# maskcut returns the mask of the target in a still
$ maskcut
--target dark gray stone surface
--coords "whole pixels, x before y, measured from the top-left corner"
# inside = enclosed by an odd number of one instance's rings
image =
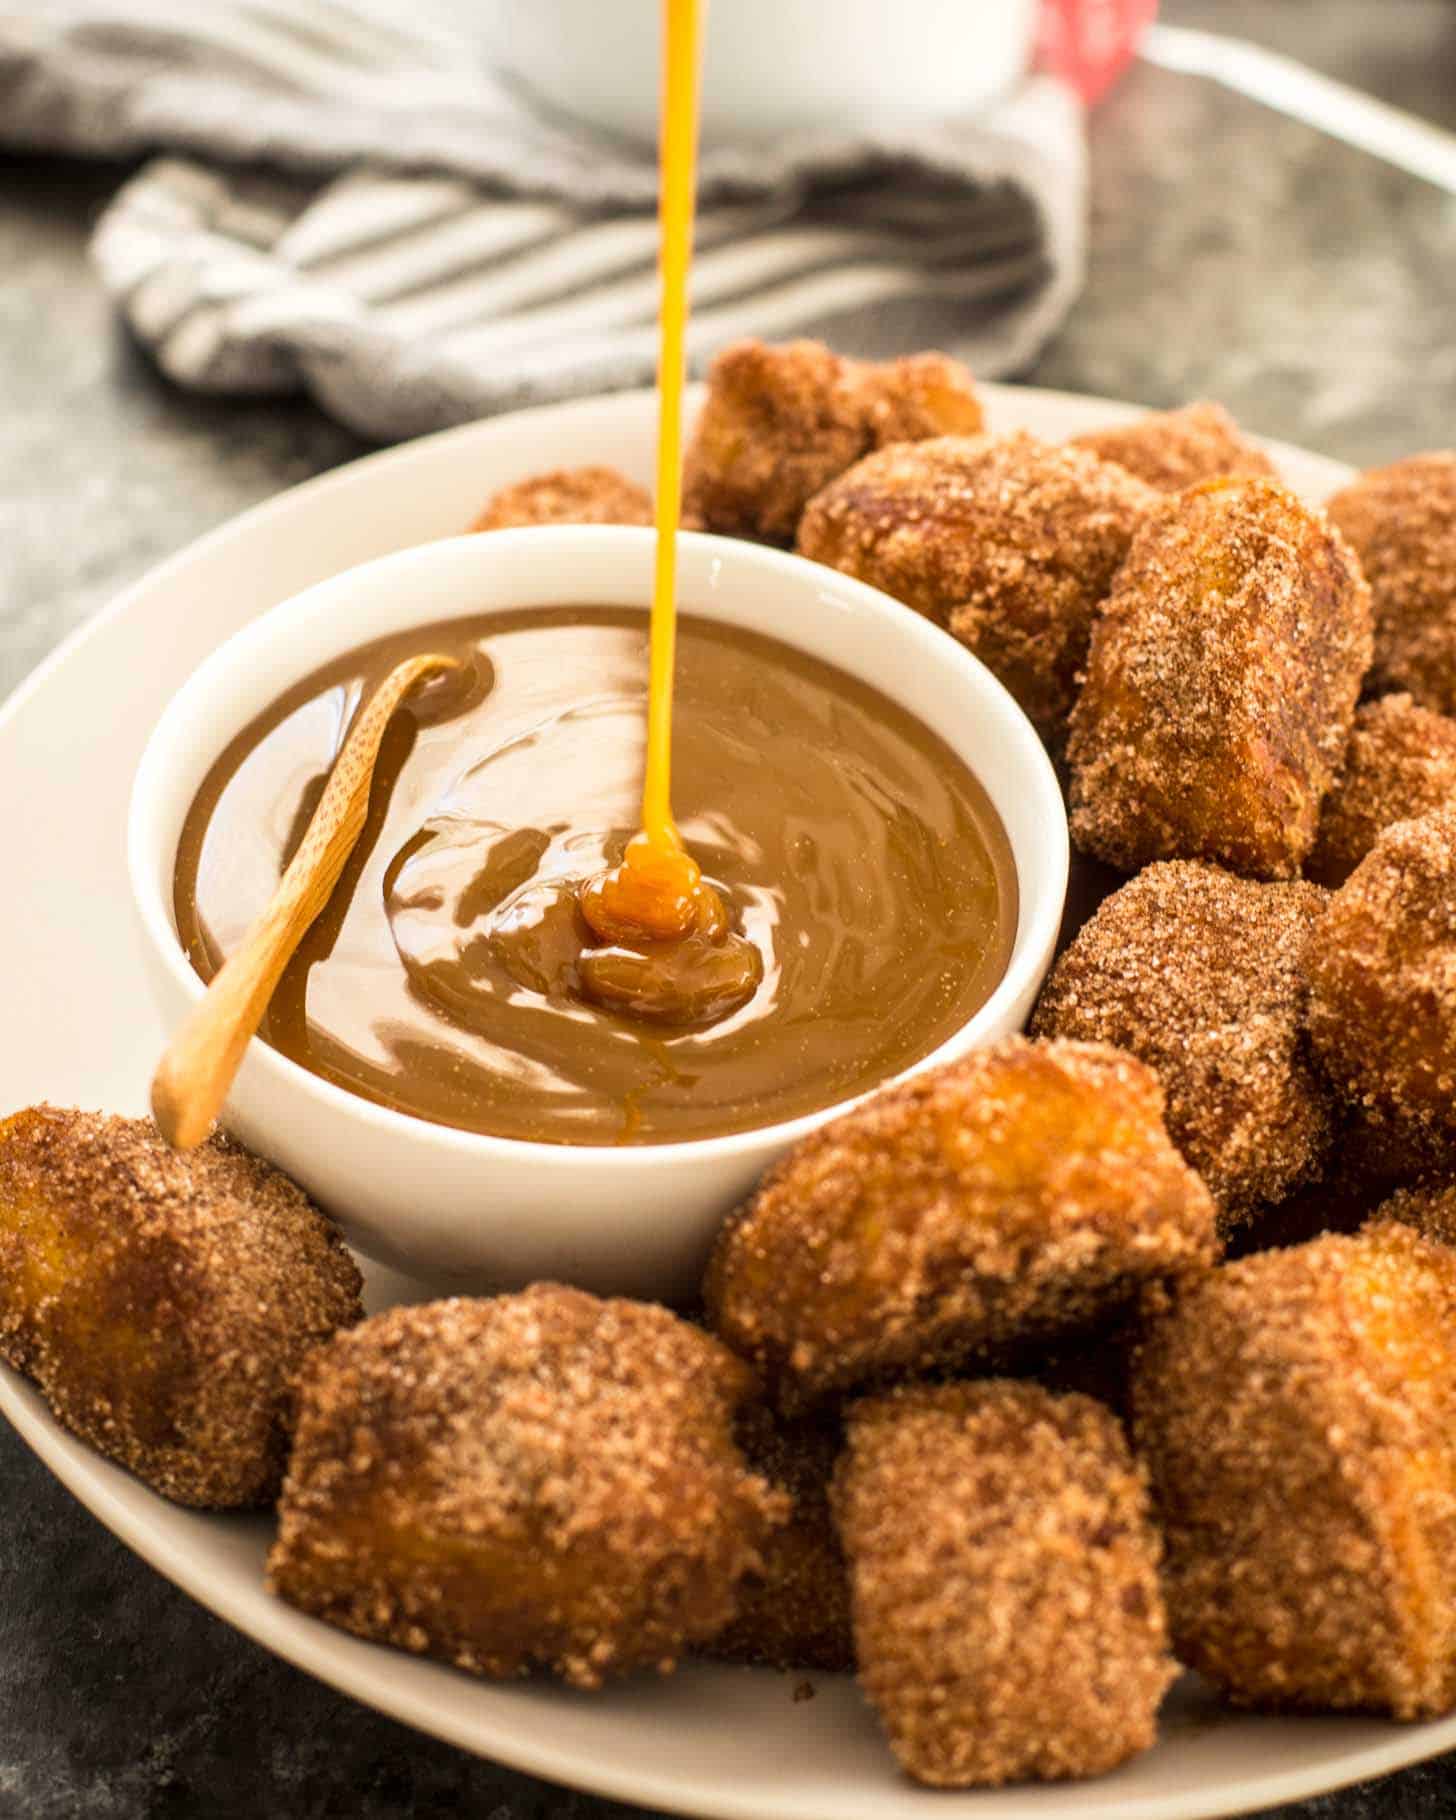
[[[1456,438],[1456,340],[1449,331],[1456,272],[1456,198],[1208,82],[1139,65],[1093,122],[1093,211],[1089,283],[1079,308],[1028,378],[1040,383],[1167,406],[1200,396],[1218,397],[1246,426],[1364,466]],[[1290,0],[1182,0],[1163,9],[1168,20],[1248,35],[1452,128],[1456,126],[1456,11],[1447,0],[1388,0],[1311,6]]]
[[[1203,82],[1139,68],[1095,118],[1092,265],[1087,295],[1029,380],[1165,405],[1199,394],[1223,398],[1250,426],[1363,464],[1453,439],[1456,345],[1449,328],[1456,277],[1456,200]],[[331,1693],[242,1640],[152,1573],[90,1518],[7,1431],[0,1444],[0,1816],[106,1816],[108,1820],[220,1820],[337,1816],[353,1820],[467,1814],[486,1820],[607,1820],[628,1810],[549,1787],[430,1742]],[[84,263],[85,234],[122,172],[16,159],[0,163],[0,698],[62,635],[155,561],[252,502],[360,451],[356,440],[302,404],[191,399],[161,383],[115,328]],[[1254,36],[1449,126],[1456,126],[1456,5],[1439,0],[1169,0],[1169,19]],[[1456,1812],[1456,1763],[1445,1762],[1283,1812],[1292,1820],[1439,1820]]]

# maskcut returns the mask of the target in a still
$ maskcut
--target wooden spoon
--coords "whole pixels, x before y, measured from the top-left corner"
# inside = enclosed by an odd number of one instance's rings
[[[324,908],[365,825],[376,760],[386,726],[408,692],[429,673],[459,668],[456,658],[431,653],[406,660],[392,670],[355,717],[303,839],[270,902],[212,980],[205,995],[174,1034],[152,1079],[151,1106],[162,1136],[177,1149],[192,1149],[207,1137],[282,974],[304,934]]]

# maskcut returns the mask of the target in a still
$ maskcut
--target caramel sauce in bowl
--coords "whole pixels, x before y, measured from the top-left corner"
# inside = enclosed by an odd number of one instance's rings
[[[603,1292],[678,1298],[692,1293],[720,1219],[794,1138],[895,1074],[944,1061],[1023,1025],[1050,959],[1065,892],[1068,842],[1061,793],[1039,740],[1000,684],[946,634],[876,591],[786,553],[692,533],[680,538],[680,597],[686,627],[682,748],[708,876],[718,869],[730,914],[766,961],[752,998],[761,1013],[802,933],[822,966],[754,1062],[750,1090],[705,1124],[691,1077],[718,1031],[752,1027],[751,1002],[699,1027],[627,1033],[670,1057],[632,1107],[633,1067],[600,1079],[625,1046],[609,1004],[586,1009],[603,1059],[566,1087],[566,1129],[523,1089],[509,1117],[470,1119],[477,1081],[448,1110],[402,1103],[394,1089],[291,1053],[278,1028],[329,1033],[307,1002],[311,970],[325,986],[330,963],[392,970],[383,991],[420,1014],[433,1037],[470,1055],[495,1041],[489,1019],[502,1005],[538,1022],[553,1070],[571,1076],[570,1017],[538,1020],[582,952],[583,929],[549,913],[550,884],[570,876],[572,830],[586,836],[580,871],[619,857],[634,818],[611,804],[636,789],[629,741],[601,739],[601,776],[579,751],[575,770],[592,788],[574,812],[530,764],[519,773],[514,814],[507,774],[448,740],[490,704],[511,711],[509,679],[486,674],[512,628],[550,671],[548,633],[598,640],[605,720],[641,705],[629,685],[654,567],[651,532],[621,527],[548,527],[445,540],[348,570],[266,614],[213,654],[172,701],[148,745],[134,787],[128,830],[129,865],[150,976],[164,1014],[174,1022],[203,992],[207,935],[195,921],[179,936],[177,887],[201,855],[208,817],[188,819],[252,739],[288,703],[347,720],[348,672],[368,646],[388,652],[428,628],[478,641],[477,702],[421,703],[424,736],[401,728],[402,745],[428,745],[440,761],[410,802],[385,792],[354,878],[377,865],[379,887],[326,912],[291,1001],[275,998],[276,1024],[249,1047],[223,1118],[229,1129],[304,1183],[361,1251],[441,1284],[506,1288],[551,1275]],[[760,775],[735,820],[733,756],[747,766],[756,742],[743,701],[757,666],[765,695],[759,749],[784,701],[832,673],[845,679],[834,713],[882,700],[898,735],[931,761],[914,792],[968,777],[941,827],[946,872],[923,873],[926,855],[869,840],[867,820],[828,866],[800,860],[806,905],[824,902],[824,877],[843,879],[843,898],[807,929],[780,928],[785,867],[754,852],[775,824],[773,777]],[[906,876],[935,879],[928,891],[982,889],[1004,918],[977,952],[966,923],[920,914],[920,1009],[904,1015],[918,975],[902,941],[893,1004],[826,1049],[813,1010],[865,957],[851,942],[825,958],[824,929],[855,900],[854,860],[868,925],[884,923]],[[239,908],[285,847],[334,735],[325,730],[289,773],[261,779],[271,834],[238,821],[214,851],[214,880],[256,869],[232,900]],[[978,803],[989,868],[967,869],[954,849],[965,804]],[[820,1042],[811,1090],[794,1100],[795,1028]],[[846,810],[828,766],[810,790],[841,834]],[[461,816],[498,824],[496,839],[449,848]],[[721,725],[716,746],[692,708],[695,669]],[[410,1039],[392,1012],[364,1022],[397,1036],[407,1059]],[[952,988],[977,966],[983,979],[957,1006]],[[471,954],[471,934],[495,939],[488,964]],[[813,778],[823,753],[806,753],[800,777]],[[733,671],[714,695],[713,662]],[[899,1037],[866,1060],[898,1018]],[[332,1033],[357,1053],[359,1030]],[[771,756],[787,772],[792,743]]]

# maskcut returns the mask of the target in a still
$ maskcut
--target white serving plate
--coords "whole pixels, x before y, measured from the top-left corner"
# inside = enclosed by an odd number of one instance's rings
[[[688,1667],[665,1681],[644,1677],[591,1697],[540,1682],[502,1687],[343,1636],[271,1599],[261,1584],[268,1520],[202,1515],[172,1507],[62,1431],[24,1380],[0,1369],[0,1409],[57,1476],[122,1540],[191,1595],[264,1646],[356,1698],[466,1749],[542,1776],[652,1807],[732,1820],[1196,1820],[1256,1810],[1380,1774],[1456,1746],[1456,1719],[1412,1727],[1359,1719],[1270,1719],[1225,1712],[1189,1677],[1170,1697],[1158,1748],[1122,1771],[1093,1783],[956,1794],[921,1791],[899,1777],[851,1681],[815,1676],[816,1699],[794,1702],[795,1677],[716,1666]],[[137,758],[159,710],[199,661],[252,616],[348,564],[459,530],[495,486],[550,466],[601,460],[648,479],[656,418],[651,394],[626,394],[498,418],[376,455],[292,490],[212,533],[146,577],[59,649],[0,709],[0,825],[6,829],[8,869],[0,904],[0,952],[6,955],[0,1113],[40,1099],[137,1114],[163,1034],[142,979],[123,859],[126,801]],[[992,424],[1057,438],[1138,414],[1129,406],[1023,389],[985,387]],[[1274,446],[1288,480],[1314,500],[1348,478],[1347,469],[1314,455]],[[411,1297],[408,1281],[371,1272],[371,1307]]]

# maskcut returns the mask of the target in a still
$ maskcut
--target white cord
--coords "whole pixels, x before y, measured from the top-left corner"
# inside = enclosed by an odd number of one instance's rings
[[[1155,24],[1147,30],[1139,49],[1142,58],[1167,70],[1203,76],[1452,192],[1456,194],[1456,136],[1312,70],[1291,58],[1244,41],[1194,29]]]

